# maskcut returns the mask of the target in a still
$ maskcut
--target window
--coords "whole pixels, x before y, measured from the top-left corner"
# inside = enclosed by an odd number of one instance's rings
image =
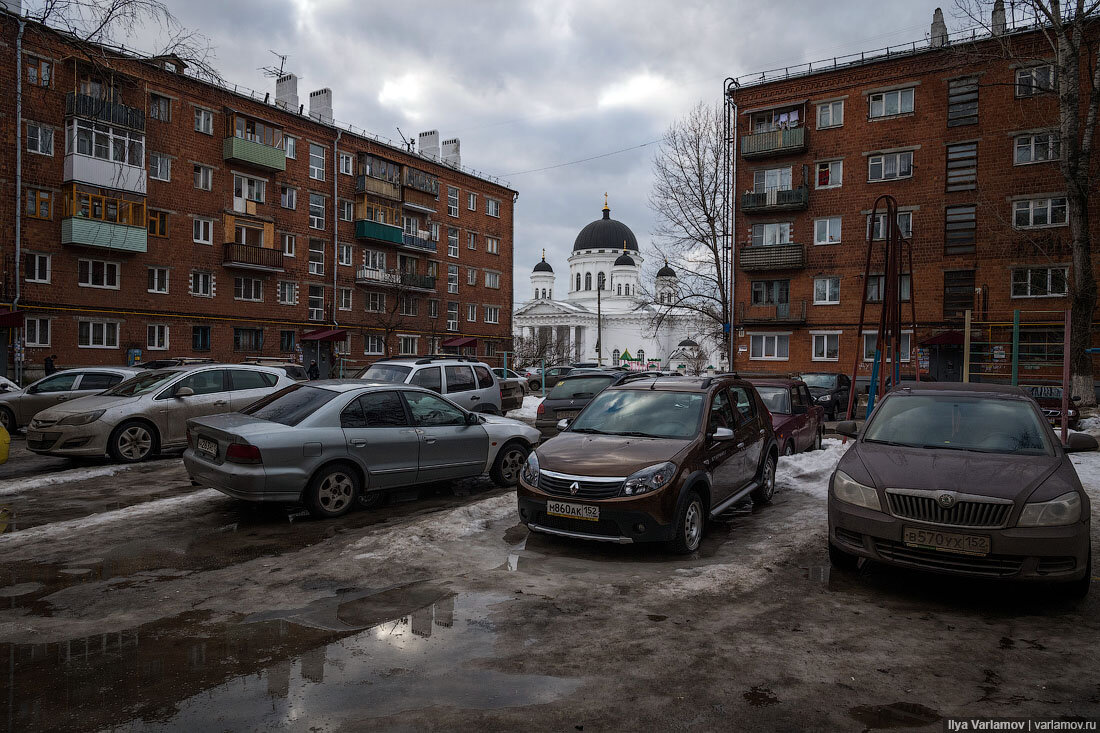
[[[87,156],[131,166],[144,167],[144,135],[124,128],[109,127],[103,124],[80,118],[71,118],[67,124],[66,152]]]
[[[499,240],[491,237],[486,237],[485,248],[487,253],[497,255],[495,254],[499,254]]]
[[[32,57],[25,57],[26,80],[28,84],[36,86],[49,87],[51,82],[52,74],[52,64],[48,61]]]
[[[881,213],[874,216],[873,225],[872,222],[872,217],[868,215],[868,226],[873,227],[872,236],[872,240],[881,240],[885,238],[885,231],[886,213]],[[900,211],[897,216],[897,225],[901,236],[907,238],[912,236],[912,211]]]
[[[171,158],[167,154],[150,152],[149,155],[149,178],[162,181],[171,181]]]
[[[156,293],[165,294],[169,292],[169,272],[168,268],[160,267],[149,267],[147,270],[147,291],[151,293]]]
[[[459,293],[459,269],[457,265],[448,265],[447,290],[448,293]]]
[[[468,211],[477,211],[477,193],[468,193]]]
[[[386,266],[386,257],[384,252],[365,249],[363,251],[363,261],[365,266],[370,269],[380,270],[384,270]]]
[[[496,272],[485,271],[485,287],[499,289],[500,287],[500,274]],[[604,275],[601,272],[601,277]]]
[[[248,223],[238,221],[235,225],[234,230],[234,243],[243,244],[256,247],[264,247],[264,229],[261,227],[253,226]]]
[[[234,174],[234,188],[235,208],[242,211],[244,206],[239,203],[245,200],[261,203],[265,202],[266,182],[264,179],[255,178],[238,174]]]
[[[750,289],[750,306],[776,306],[789,304],[789,280],[766,280],[762,281],[752,281]]]
[[[492,217],[499,218],[500,216],[500,201],[493,199],[486,199],[486,214]]]
[[[440,223],[430,223],[430,236],[432,241],[436,242],[440,241]]]
[[[37,189],[27,189],[26,194],[26,216],[37,219],[48,220],[52,218],[52,209],[53,193],[49,191]]]
[[[787,360],[789,351],[789,334],[750,334],[750,360]]]
[[[284,134],[283,143],[286,158],[291,159],[296,159],[296,148],[297,138]]]
[[[448,256],[457,258],[459,255],[459,239],[458,230],[454,228],[448,228]]]
[[[869,95],[869,117],[873,119],[893,116],[901,114],[912,113],[914,109],[914,88],[908,88]]]
[[[751,119],[752,133],[770,132],[776,130],[797,128],[801,125],[800,117],[801,109],[796,107],[769,110],[753,114]]]
[[[169,343],[169,330],[167,325],[161,324],[151,324],[147,326],[147,348],[151,350],[164,350],[168,349]]]
[[[109,321],[81,321],[78,325],[78,348],[118,348],[118,323]]]
[[[342,221],[352,221],[354,218],[354,207],[352,201],[344,199],[339,199],[339,216]]]
[[[78,284],[82,287],[87,287],[113,289],[119,289],[119,277],[120,267],[119,263],[98,260],[80,259],[78,263]]]
[[[979,93],[978,76],[948,80],[948,107],[947,126],[951,127],[978,124],[978,99]]]
[[[1022,268],[1014,269],[1012,273],[1012,297],[1016,298],[1031,297],[1061,297],[1067,295],[1068,267],[1043,267],[1041,268]]]
[[[212,183],[213,169],[207,166],[194,164],[194,188],[202,190],[212,190]]]
[[[500,306],[485,306],[485,318],[484,316],[485,323],[494,324],[499,324]]]
[[[311,192],[309,195],[309,224],[310,228],[323,230],[325,227],[325,200],[323,195]]]
[[[287,233],[282,233],[280,236],[282,249],[284,256],[291,257],[295,257],[296,247],[296,235]]]
[[[262,280],[257,278],[239,277],[234,278],[234,298],[238,300],[255,301],[263,301],[262,288]]]
[[[149,109],[148,114],[149,118],[158,120],[164,122],[169,122],[171,118],[171,100],[167,97],[154,93],[150,93],[149,98]]]
[[[1060,135],[1056,132],[1050,132],[1030,134],[1018,136],[1015,141],[1015,148],[1014,165],[1022,165],[1051,161],[1060,160],[1061,156],[1060,145]]]
[[[976,205],[965,205],[963,206],[950,206],[945,208],[945,232],[944,237],[945,255],[975,253],[976,239]]]
[[[758,170],[754,172],[754,193],[764,193],[772,191],[785,190],[790,190],[792,183],[791,171],[790,167],[781,168]]]
[[[280,201],[282,208],[291,209],[296,209],[297,191],[295,188],[285,185],[280,185]]]
[[[341,174],[349,175],[354,175],[354,158],[352,155],[344,153],[339,153],[339,168]]]
[[[842,241],[841,237],[842,217],[838,216],[815,219],[815,245],[838,243]]]
[[[449,301],[447,305],[447,325],[446,327],[448,331],[458,331],[458,302],[453,301]]]
[[[439,314],[439,300],[432,299],[428,301],[428,313],[430,318],[438,318]]]
[[[843,165],[842,161],[817,162],[815,179],[816,183],[816,188],[833,188],[841,186]]]
[[[1042,65],[1024,69],[1017,69],[1015,76],[1015,97],[1029,97],[1053,91],[1055,87],[1055,76],[1052,65]]]
[[[54,129],[49,127],[36,122],[27,122],[27,151],[49,156],[53,156]]]
[[[320,321],[324,319],[324,286],[310,285],[308,295],[308,319],[314,321]]]
[[[474,304],[467,304],[467,322],[477,322],[477,306]]]
[[[592,289],[592,277],[591,273],[585,273],[584,278],[584,289],[587,291]]]
[[[872,274],[867,282],[866,293],[866,302],[881,302],[883,297],[885,281],[884,280],[885,276],[881,274]],[[911,290],[911,275],[902,272],[899,276],[900,301],[909,301]]]
[[[812,361],[839,361],[839,332],[830,332],[828,333],[812,333]]]
[[[399,350],[401,355],[416,355],[418,352],[418,336],[401,335],[399,338]]]
[[[325,269],[324,265],[325,259],[324,251],[325,247],[325,241],[318,239],[310,239],[309,244],[309,264],[308,268],[309,274],[318,275],[323,275]]]
[[[447,212],[449,216],[455,217],[459,216],[459,188],[449,186],[447,189]]]
[[[309,178],[316,180],[325,180],[325,147],[310,142],[309,147]]]
[[[977,166],[977,143],[965,143],[963,144],[949,145],[946,149],[946,191],[976,190]]]
[[[233,351],[258,351],[262,350],[263,344],[263,330],[255,328],[234,328],[233,345]]]
[[[943,308],[943,318],[948,319],[960,319],[964,317],[965,310],[972,309],[974,301],[975,275],[974,270],[944,271]]]
[[[863,361],[868,362],[873,361],[876,348],[877,336],[877,331],[863,332]],[[900,362],[909,362],[911,355],[911,348],[912,332],[904,331],[900,335],[900,345],[899,349],[900,357]],[[888,356],[886,361],[892,361],[892,358]],[[882,347],[886,348],[885,343]]]
[[[814,305],[833,304],[839,304],[840,300],[839,289],[840,277],[819,277],[814,279]]]
[[[1063,197],[1014,201],[1014,227],[1019,228],[1035,228],[1067,225],[1068,221],[1067,199]]]
[[[369,334],[364,337],[364,354],[370,355],[383,354],[384,352],[384,341],[383,337],[378,335]]]
[[[385,312],[385,294],[373,291],[368,291],[365,295],[365,310],[369,312]]]
[[[843,126],[843,116],[844,104],[843,100],[838,100],[817,105],[817,126],[819,129]]]
[[[353,247],[351,244],[343,243],[339,243],[337,248],[338,256],[338,265],[345,266],[353,266]]]
[[[284,305],[296,305],[298,300],[298,287],[295,282],[287,281],[279,281],[277,284],[277,302]]]
[[[419,311],[419,299],[412,296],[404,295],[399,296],[399,313],[403,316],[417,316]]]
[[[168,222],[169,216],[167,212],[151,210],[148,213],[148,235],[156,237],[168,237]]]
[[[467,268],[467,285],[471,286],[475,286],[477,283],[477,278],[478,270],[475,268]]]
[[[190,293],[195,296],[204,297],[213,297],[213,285],[214,279],[212,273],[196,271],[191,273],[191,289]]]
[[[50,320],[47,318],[26,318],[24,322],[24,332],[25,346],[32,347],[50,346]]]
[[[876,181],[893,180],[912,176],[912,163],[913,155],[912,151],[868,156],[868,181]]]
[[[352,310],[353,296],[351,288],[341,287],[337,289],[337,306],[339,310],[348,311]]]
[[[231,123],[235,137],[264,145],[269,147],[282,148],[282,129],[265,122],[235,114],[231,119]]]
[[[768,246],[780,244],[786,244],[791,242],[791,224],[788,222],[755,224],[752,229],[752,246]]]
[[[213,113],[211,110],[195,107],[194,110],[194,129],[202,133],[209,135],[213,135]]]
[[[211,342],[211,330],[209,326],[192,326],[192,351],[209,351]]]
[[[468,232],[468,242],[467,246],[468,250],[476,250],[476,234],[473,232]]]
[[[47,283],[51,282],[51,256],[46,254],[30,253],[25,254],[25,279],[28,282]]]
[[[197,218],[193,220],[193,242],[203,244],[212,244],[212,237],[213,219]]]
[[[292,330],[280,330],[280,351],[285,352],[294,352],[296,344],[296,332]]]

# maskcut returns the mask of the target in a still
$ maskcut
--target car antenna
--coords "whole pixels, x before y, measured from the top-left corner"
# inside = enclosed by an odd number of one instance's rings
[[[649,389],[654,392],[657,381],[660,377],[660,375],[655,375]]]

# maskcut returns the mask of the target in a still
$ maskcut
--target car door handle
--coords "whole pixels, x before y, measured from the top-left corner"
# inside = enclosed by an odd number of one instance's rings
[[[67,396],[60,396],[59,398],[58,396],[58,401],[65,401],[69,399],[69,397]]]
[[[354,447],[364,447],[367,445],[367,441],[362,439],[350,440],[350,444]]]
[[[739,442],[736,447],[737,449],[741,449],[745,447],[745,443],[743,442]]]
[[[217,406],[229,404],[226,400],[218,400],[220,401],[215,401],[213,404]]]
[[[475,395],[470,397],[471,401],[477,401],[481,399],[479,396]]]
[[[430,444],[429,445],[437,443],[437,439],[433,438],[426,438],[425,440],[426,444]]]

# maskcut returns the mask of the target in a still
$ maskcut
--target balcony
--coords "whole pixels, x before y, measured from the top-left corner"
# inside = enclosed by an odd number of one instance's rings
[[[741,198],[741,208],[744,213],[801,210],[808,208],[809,188],[806,183],[791,189],[770,189],[760,192],[745,192]]]
[[[282,272],[284,268],[284,253],[278,249],[232,242],[224,244],[223,266],[235,268],[273,272]]]
[[[416,189],[406,185],[403,192],[403,198],[402,205],[406,208],[420,213],[433,214],[437,213],[438,207],[438,200],[437,196]]]
[[[805,247],[801,244],[787,243],[785,244],[746,246],[740,249],[739,264],[741,270],[746,271],[779,270],[798,269],[805,267]]]
[[[372,176],[360,175],[356,179],[356,192],[362,194],[370,194],[379,196],[399,202],[402,198],[401,186],[383,179],[376,178]]]
[[[404,233],[402,239],[402,245],[415,250],[437,252],[437,243],[431,240],[428,236],[429,232],[421,232],[416,235]]]
[[[805,127],[801,126],[787,129],[779,129],[742,136],[740,141],[742,157],[748,159],[801,152],[806,149],[805,134]]]
[[[792,304],[788,303],[768,306],[748,306],[743,302],[739,303],[738,323],[742,325],[773,324],[779,325],[784,324],[794,325],[806,323],[807,301],[803,300],[798,303]]]
[[[271,171],[284,171],[286,166],[286,158],[284,150],[258,142],[239,137],[234,136],[223,139],[223,159],[227,161],[245,164]]]
[[[390,225],[366,219],[355,220],[355,238],[366,239],[399,245],[404,244],[403,231],[400,226]]]
[[[61,244],[78,245],[125,253],[147,253],[147,229],[145,225],[131,225],[77,216],[62,219]]]
[[[72,117],[80,117],[110,124],[123,126],[137,130],[145,130],[145,114],[143,110],[89,95],[72,92],[67,92],[65,98],[65,115]]]
[[[79,182],[106,189],[119,190],[141,195],[145,195],[147,191],[147,176],[145,168],[69,152],[64,158],[64,182]]]
[[[435,284],[436,278],[431,276],[405,272],[398,270],[382,270],[363,266],[358,268],[356,275],[356,283],[361,285],[406,288],[412,290],[435,291]]]

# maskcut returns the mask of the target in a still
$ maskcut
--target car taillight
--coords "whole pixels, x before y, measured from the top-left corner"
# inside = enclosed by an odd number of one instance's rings
[[[194,449],[194,442],[192,432],[190,428],[187,428],[186,433],[187,443],[190,448]]]
[[[537,408],[537,414],[542,416],[545,412],[545,408],[544,403],[540,402]]]
[[[231,443],[226,450],[226,460],[237,463],[246,463],[257,464],[262,463],[260,451],[257,446],[238,443]]]

